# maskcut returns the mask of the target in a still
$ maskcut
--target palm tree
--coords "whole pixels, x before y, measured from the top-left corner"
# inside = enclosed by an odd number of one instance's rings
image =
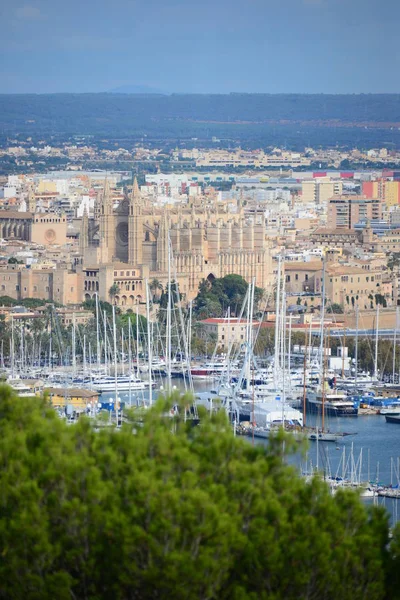
[[[114,300],[114,305],[115,303],[115,297],[119,294],[120,290],[118,284],[114,283],[109,289],[109,295],[112,300]]]
[[[161,282],[158,279],[154,278],[150,283],[149,288],[152,292],[153,296],[153,303],[155,303],[158,299],[159,301],[159,296],[158,292],[163,290],[163,286]]]

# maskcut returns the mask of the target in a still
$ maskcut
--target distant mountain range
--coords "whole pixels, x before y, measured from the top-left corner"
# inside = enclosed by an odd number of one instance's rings
[[[159,94],[166,95],[166,92],[156,88],[154,88],[144,85],[126,84],[128,85],[123,85],[109,90],[109,93],[124,94]]]

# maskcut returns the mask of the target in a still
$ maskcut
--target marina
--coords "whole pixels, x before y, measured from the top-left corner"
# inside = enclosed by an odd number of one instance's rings
[[[343,336],[336,356],[332,356],[330,330],[325,328],[325,299],[323,293],[318,335],[310,319],[309,329],[304,332],[304,345],[294,344],[292,337],[292,315],[288,311],[282,263],[279,258],[275,318],[273,333],[273,350],[262,358],[255,353],[261,322],[254,319],[255,281],[249,284],[240,310],[232,322],[229,307],[221,321],[226,326],[227,338],[226,352],[220,352],[217,342],[211,355],[193,357],[191,351],[193,335],[192,311],[184,311],[180,303],[174,304],[169,292],[163,323],[150,319],[151,295],[147,285],[146,302],[147,319],[141,323],[138,314],[127,319],[124,327],[118,329],[115,306],[107,315],[96,299],[93,336],[87,341],[73,319],[68,347],[54,348],[51,335],[49,348],[35,347],[33,354],[28,352],[23,330],[12,322],[11,355],[7,360],[2,354],[1,363],[7,381],[20,396],[47,394],[58,414],[72,424],[83,414],[97,420],[103,413],[102,425],[120,426],[124,419],[124,412],[135,407],[150,407],[160,395],[176,391],[190,392],[192,399],[185,416],[197,423],[200,405],[210,413],[224,410],[236,435],[242,435],[252,443],[268,443],[268,439],[282,428],[300,442],[306,439],[309,443],[306,465],[300,455],[298,467],[306,477],[318,472],[324,477],[334,493],[341,487],[360,489],[364,498],[386,498],[394,502],[399,498],[398,464],[394,469],[393,461],[397,454],[400,418],[400,387],[394,382],[383,381],[377,367],[379,318],[379,305],[376,313],[375,366],[373,374],[360,370],[358,364],[358,334],[355,340],[355,359],[350,360]],[[238,344],[231,336],[233,322],[241,327],[242,341]],[[172,291],[173,257],[170,251],[168,292]],[[57,332],[57,324],[51,317],[49,326]]]

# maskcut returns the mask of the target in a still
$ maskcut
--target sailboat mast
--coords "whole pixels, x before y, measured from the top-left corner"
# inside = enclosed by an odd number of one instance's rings
[[[279,373],[279,325],[280,303],[280,296],[281,274],[281,255],[278,258],[278,272],[276,293],[275,310],[275,341],[274,364],[274,379],[275,387],[279,386],[278,385]]]
[[[292,328],[292,314],[290,314],[289,317],[289,324],[288,343],[288,365],[289,383],[290,381],[291,361],[291,348]]]
[[[113,309],[112,313],[113,319],[113,335],[114,357],[114,364],[115,386],[115,403],[116,419],[118,424],[118,376],[117,353],[117,347],[116,328],[115,305],[113,305]]]
[[[12,314],[11,316],[11,374],[12,380],[14,377],[14,319]]]
[[[100,369],[101,358],[100,351],[100,341],[99,320],[99,302],[98,295],[96,292],[96,343],[97,359],[97,363],[98,373]]]
[[[356,328],[355,349],[355,385],[357,385],[358,371],[358,343],[359,323],[359,307],[357,303],[356,308]]]
[[[398,317],[398,307],[396,307],[396,319],[394,332],[393,347],[393,357],[392,378],[392,382],[394,385],[395,381],[396,361],[396,345],[397,339]]]
[[[124,341],[124,330],[122,326],[121,331],[121,357],[122,369],[121,369],[123,377],[125,374],[125,365],[124,360],[125,362]]]
[[[138,377],[139,371],[139,308],[137,304],[136,311],[136,373]]]
[[[321,424],[321,428],[322,432],[324,432],[325,420],[325,376],[327,348],[327,344],[326,339],[325,337],[324,340],[323,357],[322,372],[322,407]],[[328,332],[328,337],[329,335],[329,330]]]
[[[323,258],[323,269],[321,285],[322,300],[321,304],[320,323],[320,360],[321,362],[320,367],[321,375],[324,368],[323,366],[324,354],[324,330],[325,308],[325,255]]]
[[[167,381],[168,391],[172,390],[171,389],[171,312],[172,308],[171,299],[171,256],[170,239],[168,235],[168,297],[167,310],[166,333],[166,345],[167,349],[166,356],[166,361]]]
[[[75,314],[73,311],[72,338],[72,363],[73,375],[75,378],[76,374],[76,329],[75,318]]]
[[[282,323],[283,327],[282,334],[282,427],[285,428],[285,414],[286,392],[286,388],[285,384],[286,378],[286,370],[285,372],[286,363],[285,358],[286,360],[286,294],[283,289],[282,298]]]
[[[107,325],[106,312],[105,310],[103,314],[104,322],[104,356],[105,372],[107,375],[107,366],[108,368],[107,361]]]
[[[305,334],[305,340],[304,355],[303,376],[303,427],[307,426],[306,425],[306,378],[307,356],[307,334]]]
[[[345,351],[346,335],[346,331],[345,329],[343,333],[342,348],[342,368],[341,373],[342,379],[344,378],[344,374],[345,368],[344,370],[345,362]]]
[[[83,370],[84,378],[86,375],[86,335],[84,335],[83,340]],[[89,352],[89,362],[90,360],[90,351]],[[90,350],[90,348],[88,349]]]
[[[247,304],[246,325],[246,336],[247,350],[246,373],[246,389],[248,390],[250,389],[251,373],[251,351],[250,328],[250,313],[251,309],[252,287],[252,283],[250,283],[248,290],[249,291],[248,296]]]
[[[375,341],[375,347],[374,368],[374,379],[377,380],[378,378],[378,351],[379,329],[379,304],[377,304],[376,322]]]
[[[227,324],[228,328],[227,339],[227,348],[228,346],[227,355],[227,380],[228,386],[230,383],[230,349],[231,345],[230,338],[230,306],[228,307],[227,316]]]
[[[131,407],[132,403],[131,390],[132,368],[132,357],[131,336],[131,318],[129,315],[128,320],[128,364],[129,386],[129,406]]]
[[[192,321],[192,313],[193,301],[191,300],[189,304],[189,319],[188,324],[187,343],[187,348],[188,346],[187,354],[188,352],[187,361],[188,368],[190,371],[191,353],[191,341]]]
[[[149,405],[152,406],[152,343],[151,334],[150,311],[150,291],[147,279],[146,282],[146,316],[147,324],[148,358],[148,372],[149,394]]]

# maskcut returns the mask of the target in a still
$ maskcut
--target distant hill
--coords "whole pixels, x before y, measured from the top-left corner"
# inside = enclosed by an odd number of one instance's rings
[[[188,139],[211,140],[212,135],[220,139],[255,147],[262,145],[284,145],[290,149],[312,145],[338,145],[361,146],[387,145],[400,148],[400,94],[352,95],[251,94],[178,94],[164,95],[140,91],[143,86],[134,86],[136,93],[120,92],[92,94],[0,95],[0,133],[4,136],[19,133],[33,135],[96,135],[117,138],[140,138],[145,135],[150,139],[178,141]]]
[[[167,93],[162,90],[143,85],[139,85],[129,84],[130,85],[125,85],[109,90],[110,93],[127,94],[159,94],[164,95]]]

